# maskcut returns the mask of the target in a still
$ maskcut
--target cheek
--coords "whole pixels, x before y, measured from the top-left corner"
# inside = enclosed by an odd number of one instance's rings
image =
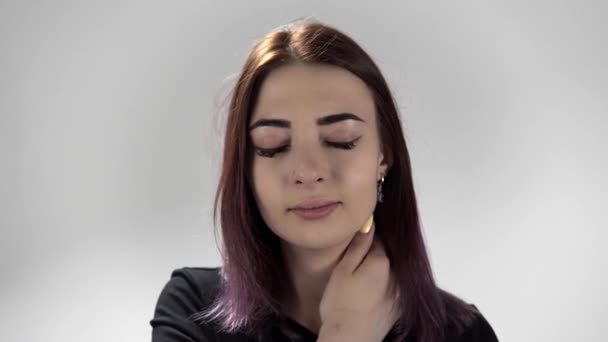
[[[278,207],[282,198],[279,186],[279,175],[276,175],[273,170],[262,167],[258,164],[254,163],[252,171],[253,186],[256,202],[260,211],[264,218],[280,209]]]
[[[350,185],[364,185],[374,180],[376,169],[374,158],[367,154],[355,154],[348,156],[344,156],[344,158],[334,158],[332,168],[337,171],[342,182],[347,183]]]
[[[338,161],[337,167],[339,171],[341,182],[341,188],[345,203],[354,210],[360,210],[369,206],[376,197],[376,185],[375,181],[376,173],[376,166],[373,159],[367,156],[360,156],[362,157]]]

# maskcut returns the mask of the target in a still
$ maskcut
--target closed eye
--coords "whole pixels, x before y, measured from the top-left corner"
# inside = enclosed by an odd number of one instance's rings
[[[260,156],[268,158],[273,158],[275,154],[283,152],[289,150],[289,145],[285,145],[280,147],[269,149],[255,148],[255,152]],[[331,147],[347,150],[351,150],[355,147],[357,142],[361,137],[359,137],[349,142],[336,142],[326,141],[325,144]]]

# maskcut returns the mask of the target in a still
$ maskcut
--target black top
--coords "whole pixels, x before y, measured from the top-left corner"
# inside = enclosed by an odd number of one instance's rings
[[[217,331],[216,327],[209,324],[203,324],[191,318],[193,314],[197,313],[208,307],[218,293],[220,286],[219,268],[189,267],[173,270],[170,279],[163,289],[158,299],[153,319],[150,322],[152,329],[152,342],[221,342],[244,341],[258,341],[260,340],[237,333],[229,334]],[[303,342],[316,341],[317,335],[297,322],[285,316],[284,326],[290,330],[288,338],[278,327],[270,328],[261,341],[299,341]],[[498,340],[492,328],[482,315],[478,314],[473,324],[458,338],[449,340],[448,342],[497,342]],[[392,342],[394,337],[390,332],[383,341]],[[414,342],[410,336],[403,342]]]

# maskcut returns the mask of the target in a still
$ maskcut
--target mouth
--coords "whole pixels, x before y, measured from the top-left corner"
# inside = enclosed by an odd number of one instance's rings
[[[338,207],[341,203],[339,202],[334,202],[325,205],[311,208],[293,208],[289,210],[301,218],[307,220],[312,220],[321,219],[326,217],[333,213]]]
[[[323,208],[327,207],[332,205],[339,204],[339,202],[333,202],[325,204],[313,206],[303,207],[305,206],[300,207],[296,207],[289,209],[292,210],[311,210]]]
[[[326,207],[332,205],[341,203],[341,202],[333,200],[319,199],[311,199],[300,203],[296,206],[288,209],[291,210],[303,210],[318,209]]]

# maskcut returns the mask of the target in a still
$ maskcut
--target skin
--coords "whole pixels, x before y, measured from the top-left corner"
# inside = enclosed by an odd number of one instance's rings
[[[255,151],[252,166],[252,182],[256,202],[263,218],[268,226],[281,240],[282,253],[289,271],[289,294],[283,299],[286,304],[286,314],[315,333],[319,333],[322,323],[319,306],[331,275],[353,238],[372,213],[376,205],[377,183],[387,169],[381,149],[372,94],[363,81],[345,69],[333,66],[296,63],[282,66],[272,71],[262,84],[249,126],[261,119],[280,119],[289,121],[290,127],[259,126],[249,131],[249,135]],[[342,202],[330,216],[318,220],[303,220],[288,209],[309,198],[323,198]],[[363,121],[349,119],[322,126],[317,125],[318,118],[337,113],[352,113]],[[271,158],[258,154],[260,149],[272,149],[289,145],[287,150],[277,153]],[[358,138],[352,150],[329,146],[327,142],[350,142]]]

